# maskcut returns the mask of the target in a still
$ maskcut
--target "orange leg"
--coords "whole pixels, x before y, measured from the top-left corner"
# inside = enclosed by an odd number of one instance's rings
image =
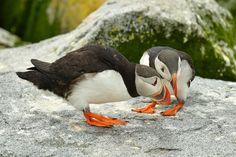
[[[171,109],[161,112],[161,115],[166,116],[175,116],[178,111],[182,108],[184,104],[180,102],[178,104]]]
[[[119,124],[123,125],[129,123],[126,121],[119,120],[115,118],[111,118],[107,117],[97,114],[96,114],[89,112],[84,112],[84,115],[86,119],[86,122],[91,125],[101,127],[111,127],[113,125]]]
[[[144,108],[132,109],[133,112],[145,113],[150,114],[154,114],[156,112],[153,108],[156,106],[157,102],[154,101],[145,107]]]

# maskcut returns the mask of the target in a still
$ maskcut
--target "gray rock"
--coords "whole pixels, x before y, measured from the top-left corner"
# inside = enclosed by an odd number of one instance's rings
[[[15,71],[22,71],[31,66],[30,59],[35,58],[50,62],[62,56],[67,52],[93,42],[112,44],[112,35],[103,31],[108,30],[115,23],[121,31],[127,29],[123,35],[125,36],[129,29],[133,30],[133,28],[128,27],[128,23],[132,21],[131,17],[137,13],[143,15],[153,17],[153,22],[157,24],[152,29],[159,29],[159,22],[165,26],[165,33],[172,33],[172,29],[171,25],[175,21],[184,27],[177,27],[179,32],[185,30],[191,34],[192,30],[204,38],[204,31],[202,26],[197,25],[196,19],[200,20],[195,11],[194,7],[214,13],[214,19],[223,26],[228,24],[223,19],[231,15],[211,0],[202,1],[198,0],[192,1],[188,0],[178,1],[169,0],[161,1],[147,1],[136,0],[123,1],[109,1],[102,7],[94,13],[89,16],[79,27],[72,32],[43,41],[39,43],[17,48],[0,50],[0,156],[113,156],[202,156],[236,156],[236,83],[205,79],[198,77],[193,82],[190,95],[183,109],[174,117],[161,117],[159,113],[169,107],[158,105],[156,114],[152,115],[133,113],[130,109],[143,106],[148,102],[149,98],[139,97],[126,102],[121,102],[98,105],[91,105],[92,111],[101,114],[130,121],[127,126],[115,126],[110,129],[99,128],[90,126],[85,123],[82,113],[77,111],[62,99],[47,91],[39,90],[28,82],[20,79],[15,75]],[[118,35],[114,43],[119,49],[119,44],[127,43],[127,50],[133,50],[129,48],[134,46],[123,37]],[[149,26],[145,26],[145,22],[141,22],[141,25],[136,25],[139,18],[136,16],[137,21],[134,20],[134,26],[137,26],[136,33],[144,32]],[[223,40],[221,44],[224,49],[228,50],[228,47]],[[220,50],[218,55],[222,55]],[[187,22],[188,26],[183,24]],[[135,3],[138,5],[131,5]]]
[[[0,137],[0,156],[104,156],[182,156],[236,156],[236,83],[205,79],[197,77],[193,82],[190,95],[183,109],[174,117],[163,117],[158,113],[168,108],[168,106],[157,106],[157,114],[151,115],[135,113],[130,111],[133,108],[144,106],[147,102],[147,98],[141,97],[125,102],[121,102],[96,105],[91,105],[91,111],[97,113],[130,121],[127,126],[115,126],[111,129],[92,127],[85,123],[82,113],[76,110],[60,98],[49,92],[36,89],[31,83],[20,79],[12,72],[8,73],[1,73],[0,78]]]
[[[18,38],[16,35],[14,35],[7,31],[1,28],[0,29],[0,48],[3,47],[12,47],[16,46],[16,44],[20,42],[19,36]]]

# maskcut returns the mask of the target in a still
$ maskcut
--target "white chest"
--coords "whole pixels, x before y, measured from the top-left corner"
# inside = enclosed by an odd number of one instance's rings
[[[85,74],[85,78],[76,84],[72,90],[72,94],[68,97],[69,102],[75,105],[75,104],[82,103],[92,103],[96,104],[103,103],[121,101],[127,100],[131,98],[124,83],[121,75],[117,72],[113,70],[107,70],[96,74],[92,73],[93,74]]]

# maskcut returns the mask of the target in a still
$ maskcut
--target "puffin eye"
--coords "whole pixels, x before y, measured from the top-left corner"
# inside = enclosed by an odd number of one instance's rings
[[[162,66],[161,71],[164,72],[164,67],[163,68]]]
[[[187,83],[188,87],[190,87],[191,82],[190,79]]]
[[[155,86],[157,83],[157,77],[155,81],[152,85]]]

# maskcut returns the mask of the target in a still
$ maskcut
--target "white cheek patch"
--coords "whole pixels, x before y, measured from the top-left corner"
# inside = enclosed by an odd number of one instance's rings
[[[183,60],[180,65],[179,68],[178,72],[177,73],[177,96],[179,99],[186,100],[189,90],[189,88],[187,84],[187,82],[191,79],[192,75],[192,70],[190,66],[186,60]]]
[[[149,56],[147,52],[144,52],[144,53],[140,60],[140,64],[149,66]]]
[[[135,80],[136,84],[136,88],[139,95],[146,96],[150,96],[161,91],[162,87],[161,81],[159,79],[158,81],[156,85],[157,86],[154,86],[147,82],[147,80],[150,78],[145,78],[138,76],[137,76]]]
[[[155,62],[155,68],[158,73],[164,78],[170,81],[171,79],[171,75],[167,67],[164,63],[160,61],[158,57],[156,57]],[[161,71],[161,67],[163,67],[164,66],[166,70],[167,68],[167,71],[165,73]]]
[[[151,89],[151,85],[150,85],[143,80],[143,78],[139,77],[138,75],[135,80],[136,85],[136,89],[139,95],[144,96],[150,96],[152,94]]]

